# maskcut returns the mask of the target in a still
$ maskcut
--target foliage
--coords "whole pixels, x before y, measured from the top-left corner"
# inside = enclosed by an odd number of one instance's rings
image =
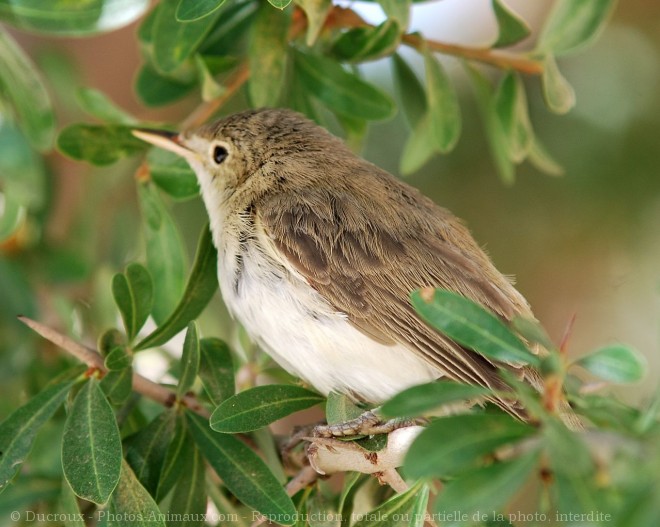
[[[199,188],[187,164],[132,137],[131,129],[143,123],[91,88],[78,92],[78,105],[96,122],[72,124],[58,131],[56,145],[67,156],[101,166],[146,153],[134,181],[141,214],[142,251],[130,236],[108,274],[100,278],[109,307],[104,315],[89,314],[83,322],[65,316],[71,337],[98,337],[99,363],[86,371],[66,360],[49,361],[44,373],[32,372],[28,401],[16,402],[0,425],[0,516],[25,509],[65,513],[71,525],[78,513],[106,524],[199,525],[210,501],[216,510],[212,523],[249,525],[257,513],[285,525],[348,525],[351,516],[357,525],[422,525],[427,513],[444,525],[524,524],[511,503],[527,486],[537,489],[529,500],[539,523],[657,525],[660,520],[656,480],[660,468],[658,398],[641,410],[629,407],[606,395],[590,393],[572,372],[580,368],[609,382],[634,382],[646,368],[636,351],[617,343],[570,363],[531,321],[518,321],[513,330],[475,305],[445,290],[413,292],[411,302],[427,322],[463,345],[494,359],[539,367],[545,387],[539,394],[502,372],[533,418],[525,424],[486,404],[451,416],[435,417],[411,447],[403,468],[411,489],[398,494],[375,488],[368,478],[349,474],[338,494],[321,482],[290,495],[283,484],[290,480],[266,425],[322,402],[325,398],[293,383],[245,346],[242,353],[218,338],[203,336],[199,321],[217,289],[217,258],[207,226],[202,227],[192,265],[171,202],[193,200]],[[499,32],[491,47],[471,48],[431,41],[407,30],[412,0],[381,0],[387,21],[372,27],[350,9],[335,7],[327,0],[268,1],[246,0],[162,0],[148,14],[149,1],[99,0],[84,2],[0,0],[0,20],[19,29],[48,34],[80,37],[110,31],[142,17],[136,39],[145,61],[135,79],[135,91],[145,107],[165,106],[188,96],[202,101],[185,126],[201,124],[231,98],[242,93],[251,106],[290,106],[359,145],[371,121],[390,119],[400,108],[411,130],[400,162],[403,174],[413,173],[437,154],[449,154],[461,138],[462,116],[454,78],[436,53],[458,57],[472,85],[495,166],[504,182],[512,182],[516,167],[526,160],[550,175],[562,170],[536,138],[528,111],[526,75],[539,75],[548,110],[562,115],[575,104],[574,92],[559,70],[556,59],[579,50],[597,37],[613,8],[613,0],[558,0],[536,43],[525,53],[501,52],[500,48],[527,41],[529,26],[501,0],[491,1]],[[8,247],[41,222],[49,192],[45,154],[52,148],[58,125],[47,79],[6,29],[0,29],[0,199],[0,240]],[[442,382],[410,388],[383,405],[382,414],[393,417],[429,416],[446,405],[492,395],[487,389]],[[175,384],[163,406],[147,400],[131,381],[140,353],[165,346],[184,329],[185,337],[170,371]],[[34,255],[53,268],[53,284],[82,281],[89,275],[72,245],[66,253]],[[21,285],[19,294],[6,296],[15,314],[37,315],[36,301],[16,268],[1,261],[3,279]],[[384,58],[391,61],[396,98],[363,76],[359,65]],[[558,395],[564,385],[575,408],[593,426],[586,432],[570,431],[561,423]],[[329,423],[351,418],[362,410],[333,393],[325,404]],[[367,455],[384,447],[384,441],[368,437],[357,442]],[[279,384],[253,387],[258,372],[279,376]],[[60,313],[72,312],[64,294],[51,302]],[[401,49],[412,48],[423,65],[423,81],[413,61]],[[301,514],[324,511],[329,522],[306,521]],[[492,65],[502,73],[494,82],[477,64]],[[125,266],[126,253],[143,256]],[[21,512],[18,523],[31,521]],[[152,318],[157,328],[145,329]]]

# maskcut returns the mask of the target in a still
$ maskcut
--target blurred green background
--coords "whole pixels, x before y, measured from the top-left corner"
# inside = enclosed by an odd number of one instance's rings
[[[524,164],[512,186],[504,185],[496,175],[470,89],[457,62],[448,58],[447,65],[458,78],[465,127],[458,148],[448,156],[436,157],[408,181],[464,219],[479,242],[485,246],[502,272],[516,276],[518,286],[554,340],[560,340],[570,319],[575,315],[569,350],[573,357],[610,342],[624,342],[639,348],[650,360],[650,373],[641,385],[626,388],[621,397],[636,402],[653,392],[658,382],[660,317],[660,4],[651,0],[628,0],[620,3],[606,31],[592,48],[561,61],[562,70],[577,92],[577,106],[566,116],[553,116],[544,107],[538,78],[528,78],[531,115],[537,135],[566,170],[563,177],[548,177]],[[91,344],[100,331],[118,323],[110,292],[111,275],[142,256],[134,171],[140,160],[129,160],[101,169],[68,160],[54,152],[46,158],[48,185],[37,216],[26,222],[16,236],[0,245],[0,419],[24,399],[31,383],[40,386],[59,361],[68,360],[16,322],[16,314],[24,314],[63,329]],[[178,122],[198,104],[192,98],[155,112],[139,105],[132,91],[133,78],[140,62],[134,24],[116,32],[84,39],[47,38],[11,31],[40,67],[56,101],[60,126],[86,119],[75,103],[73,86],[95,87],[142,120]],[[470,44],[486,43],[494,31],[488,1],[447,0],[417,6],[413,25],[421,28],[427,37]],[[363,152],[365,157],[395,174],[408,130],[401,116],[371,128]],[[200,199],[172,205],[191,253],[206,217]],[[237,341],[237,334],[217,298],[201,320],[204,333]],[[551,2],[516,0],[508,3],[537,28]],[[366,67],[366,74],[391,90],[391,74],[387,60]],[[223,115],[245,107],[244,99],[238,97],[222,110]],[[379,16],[365,6],[364,16]]]

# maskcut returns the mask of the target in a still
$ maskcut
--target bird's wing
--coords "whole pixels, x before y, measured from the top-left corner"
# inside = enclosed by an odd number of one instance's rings
[[[427,325],[414,310],[409,299],[410,292],[425,286],[444,288],[458,292],[507,319],[528,309],[525,301],[495,268],[457,219],[410,187],[388,179],[385,187],[377,181],[356,200],[356,189],[327,191],[319,188],[273,195],[259,208],[257,218],[272,241],[275,249],[305,280],[337,310],[346,314],[353,325],[373,338],[388,344],[401,343],[425,357],[453,380],[495,388],[502,388],[495,365],[481,355],[461,347]],[[398,215],[404,216],[404,221],[396,221]],[[381,193],[377,200],[372,193]]]

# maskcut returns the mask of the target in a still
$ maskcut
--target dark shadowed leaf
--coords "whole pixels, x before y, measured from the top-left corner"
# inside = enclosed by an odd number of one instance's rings
[[[530,33],[530,27],[519,16],[512,11],[500,0],[492,0],[492,7],[496,17],[498,25],[498,36],[496,41],[492,47],[503,47],[512,45],[526,38]]]
[[[461,115],[456,93],[448,76],[439,62],[434,56],[432,52],[427,50],[425,54],[426,88],[430,120],[430,126],[435,148],[441,153],[446,153],[452,150],[458,141],[461,130]]]
[[[149,493],[139,482],[127,462],[122,460],[121,467],[121,479],[110,501],[108,509],[108,519],[106,525],[110,527],[165,527],[159,508]]]
[[[393,54],[392,59],[394,74],[395,88],[403,109],[404,114],[411,129],[415,129],[427,113],[427,103],[425,90],[418,78],[406,61],[398,54]]]
[[[524,84],[518,74],[510,72],[503,77],[495,97],[495,111],[508,143],[509,158],[515,163],[520,163],[525,159],[530,149],[533,138],[533,133],[529,116]]]
[[[199,195],[199,187],[197,178],[185,159],[172,152],[159,148],[152,148],[147,155],[147,162],[151,178],[158,187],[172,197],[178,199],[187,199]]]
[[[469,414],[445,417],[432,422],[419,436],[410,449],[405,460],[406,473],[412,477],[438,477],[450,475],[480,464],[486,456],[492,455],[493,451],[503,445],[515,442],[534,433],[535,429],[507,415],[495,414]]]
[[[104,365],[110,371],[117,371],[129,368],[132,364],[132,356],[125,347],[117,346],[110,351],[105,358]]]
[[[295,52],[295,58],[296,72],[306,89],[333,111],[350,116],[370,120],[386,119],[392,116],[395,110],[395,105],[389,96],[372,85],[362,80],[357,76],[344,70],[339,63],[331,59],[318,55],[310,55],[300,52]]]
[[[86,527],[85,523],[78,504],[77,498],[67,483],[63,482],[61,495],[58,500],[58,512],[61,512],[66,519],[64,523],[65,527]]]
[[[538,465],[541,450],[537,449],[512,460],[495,463],[472,470],[449,482],[439,495],[434,505],[434,511],[438,514],[448,514],[454,511],[460,511],[468,517],[468,521],[456,523],[459,525],[473,525],[473,514],[490,515],[494,511],[500,510],[520,489]]]
[[[65,476],[74,493],[79,497],[98,504],[105,504],[119,482],[122,457],[122,450],[119,432],[113,410],[95,378],[90,378],[77,395],[66,420],[62,444],[62,464]]]
[[[200,360],[200,346],[197,328],[195,322],[189,322],[183,346],[183,350],[181,358],[181,372],[177,388],[177,395],[181,398],[191,389],[197,376],[199,370]]]
[[[132,135],[132,130],[129,126],[113,125],[104,126],[81,124],[74,124],[61,131],[58,137],[57,144],[60,151],[73,159],[86,161],[92,164],[101,166],[111,164],[125,157],[135,155],[146,150],[147,145]]]
[[[199,240],[194,263],[183,294],[176,308],[165,322],[160,325],[157,329],[134,347],[135,351],[161,345],[166,342],[187,326],[189,322],[197,317],[206,306],[218,288],[217,273],[217,257],[208,224],[202,230]]]
[[[189,458],[190,451],[189,446],[190,438],[187,427],[186,420],[183,414],[175,413],[175,426],[173,435],[169,443],[165,447],[164,456],[159,473],[160,474],[157,489],[156,498],[159,503],[165,497],[174,486],[179,479]]]
[[[211,430],[206,420],[194,414],[186,413],[191,433],[201,451],[226,486],[240,501],[276,522],[286,525],[292,525],[295,521],[295,507],[284,489],[257,454],[244,443],[231,435],[218,433]]]
[[[223,401],[216,409],[210,419],[211,428],[216,431],[226,433],[246,432],[258,429],[293,413],[310,407],[322,402],[324,398],[320,395],[298,386],[286,385],[266,385],[255,387],[237,394]]]
[[[305,13],[307,20],[306,44],[311,47],[316,41],[322,29],[329,11],[332,6],[332,0],[296,0],[296,4],[301,7]]]
[[[562,75],[553,56],[549,54],[544,61],[544,70],[542,77],[543,94],[547,107],[553,112],[559,114],[565,114],[576,104],[575,93],[572,87]]]
[[[135,82],[135,90],[140,101],[147,106],[154,107],[162,106],[178,100],[186,96],[193,90],[196,85],[196,80],[185,82],[160,75],[150,64],[145,64],[139,69]]]
[[[428,296],[417,291],[412,294],[412,302],[414,307],[430,325],[448,336],[460,344],[476,351],[489,358],[504,362],[531,364],[538,367],[539,358],[530,352],[520,339],[495,316],[480,306],[462,296],[447,290],[436,289]]]
[[[121,314],[128,337],[132,340],[147,320],[153,304],[154,290],[152,280],[148,270],[140,264],[132,263],[127,266],[124,274],[116,274],[113,278],[112,288],[113,296]]]
[[[480,386],[463,384],[443,380],[411,387],[396,395],[380,407],[380,413],[387,417],[416,417],[430,412],[448,404],[477,399],[490,393],[490,390]]]
[[[158,324],[162,324],[175,310],[184,290],[185,280],[185,268],[186,254],[178,229],[158,192],[152,183],[146,182],[139,185],[139,198],[142,211],[146,246],[147,267],[154,282],[158,286],[154,288],[154,298],[151,313],[154,319]],[[134,349],[141,349],[139,345]]]
[[[276,107],[280,100],[287,68],[288,48],[288,33],[292,10],[282,11],[273,8],[266,3],[262,3],[258,11],[250,33],[249,57],[250,77],[248,84],[248,91],[252,107]]]
[[[55,131],[55,119],[49,95],[45,88],[40,75],[30,59],[7,32],[0,28],[0,90],[12,103],[19,118],[20,125],[26,136],[37,149],[45,151],[51,148]],[[4,2],[0,2],[0,18],[4,11],[13,9]]]
[[[132,383],[133,371],[131,367],[115,371],[109,371],[102,379],[100,383],[101,388],[108,398],[113,404],[121,404],[126,401],[132,390]]]
[[[632,348],[624,345],[616,344],[601,348],[577,360],[575,364],[579,365],[598,377],[612,382],[623,383],[635,382],[641,380],[645,375],[647,366],[647,362],[644,356]]]
[[[227,0],[197,0],[193,1],[187,0],[179,0],[176,12],[176,19],[181,22],[187,22],[194,21],[209,15],[219,8]]]
[[[207,16],[190,22],[179,22],[176,17],[179,0],[164,0],[160,5],[152,31],[154,65],[157,70],[166,73],[172,72],[182,65],[187,59],[191,57],[201,44],[204,38],[211,30],[221,11],[219,10],[214,11]]]
[[[138,120],[117,106],[103,93],[97,90],[90,88],[80,88],[77,92],[77,98],[82,109],[90,115],[108,123],[130,125],[137,124]]]
[[[427,485],[422,482],[417,482],[406,491],[392,497],[375,509],[365,514],[354,513],[358,521],[353,524],[353,527],[392,527],[406,525],[417,527],[421,527],[424,523],[425,510],[429,494],[429,489]]]
[[[557,56],[576,51],[593,41],[603,29],[616,4],[616,0],[560,0],[555,3],[537,44],[537,49],[544,53],[551,53]]]
[[[162,412],[145,427],[135,435],[126,440],[126,459],[134,472],[135,476],[149,493],[154,495],[158,487],[161,473],[168,447],[174,438],[175,427],[177,423],[177,413],[171,409]]]
[[[376,60],[392,53],[398,46],[400,42],[400,29],[398,23],[393,20],[387,20],[375,27],[366,27],[350,29],[342,34],[333,45],[331,50],[332,54],[342,61],[361,62],[372,60]]]
[[[0,18],[20,28],[35,31],[63,36],[81,36],[111,31],[132,23],[145,13],[149,6],[149,0],[90,0],[80,1],[60,0],[1,0],[0,5]]]
[[[0,425],[0,492],[4,491],[7,484],[14,476],[26,458],[32,446],[35,436],[39,430],[54,413],[63,402],[75,381],[68,381],[46,388],[8,416]]]
[[[216,406],[235,393],[235,388],[233,364],[230,350],[227,344],[221,340],[216,338],[204,338],[200,340],[200,369],[199,374],[204,388],[211,402]]]
[[[207,506],[207,499],[205,485],[205,462],[199,449],[192,442],[186,449],[186,462],[183,466],[179,477],[173,492],[168,511],[173,519],[168,522],[168,527],[200,527],[206,524],[204,518]]]

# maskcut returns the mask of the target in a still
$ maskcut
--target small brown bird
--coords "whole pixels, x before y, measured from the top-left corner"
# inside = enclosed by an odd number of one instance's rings
[[[508,321],[518,315],[533,316],[526,300],[496,268],[456,217],[389,173],[353,154],[343,142],[298,113],[282,109],[261,109],[234,114],[210,125],[178,134],[144,130],[135,131],[136,136],[183,156],[197,174],[218,254],[218,273],[222,295],[230,312],[243,324],[250,336],[284,368],[308,382],[325,395],[334,390],[362,402],[381,403],[406,387],[442,378],[505,390],[494,363],[474,351],[466,349],[429,327],[411,307],[409,292],[426,286],[441,287],[460,293]],[[538,388],[538,375],[533,370],[505,364]],[[511,399],[494,401],[514,415],[524,418],[524,411]]]

